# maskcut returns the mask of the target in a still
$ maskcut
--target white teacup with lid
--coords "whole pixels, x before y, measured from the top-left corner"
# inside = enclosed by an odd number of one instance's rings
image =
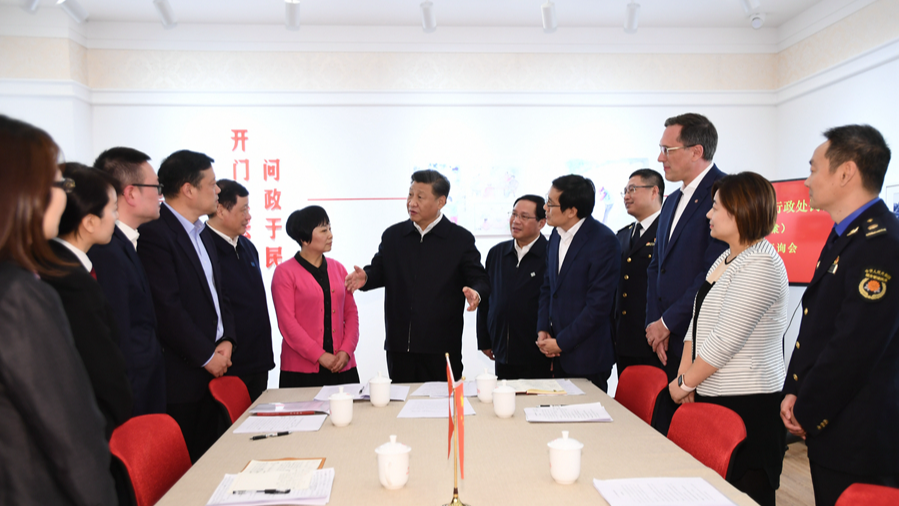
[[[394,490],[402,488],[408,482],[409,468],[409,458],[412,447],[396,442],[397,435],[390,435],[390,441],[374,449],[378,456],[378,470],[379,480],[382,485],[389,490]]]
[[[343,427],[349,425],[352,420],[353,414],[353,396],[343,391],[343,386],[339,386],[339,392],[329,395],[330,413],[330,419],[333,425],[337,427]]]
[[[376,407],[384,407],[389,404],[390,400],[391,379],[382,376],[380,370],[378,376],[372,378],[369,382],[369,394],[372,405]]]
[[[489,372],[488,368],[485,368],[484,373],[477,376],[476,379],[478,395],[477,395],[479,400],[484,403],[492,403],[493,391],[497,386],[497,376]]]
[[[502,385],[494,389],[492,394],[495,413],[499,418],[508,418],[512,417],[515,411],[516,405],[515,397],[516,393],[512,387],[506,385],[506,380],[502,380]]]
[[[578,441],[569,437],[569,431],[562,431],[562,438],[556,439],[548,443],[550,458],[550,470],[552,478],[559,484],[573,484],[578,478],[580,473],[581,457],[581,453],[584,445]]]

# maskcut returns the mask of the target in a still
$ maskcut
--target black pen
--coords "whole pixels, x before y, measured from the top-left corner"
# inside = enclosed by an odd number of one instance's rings
[[[284,431],[282,432],[272,433],[254,436],[251,437],[251,440],[255,441],[256,440],[261,440],[269,438],[284,436],[289,435],[290,431]]]
[[[562,405],[538,405],[539,408],[553,408],[562,407]]]
[[[245,490],[241,491],[239,490],[233,491],[233,494],[260,493],[267,494],[286,494],[290,493],[290,489],[283,490],[273,489],[265,489],[263,490]]]

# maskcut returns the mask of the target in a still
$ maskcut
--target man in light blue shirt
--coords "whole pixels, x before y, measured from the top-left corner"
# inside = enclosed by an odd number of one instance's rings
[[[158,336],[162,344],[166,368],[167,413],[180,424],[191,458],[194,463],[228,426],[223,423],[219,408],[207,389],[209,381],[224,374],[231,365],[231,356],[236,340],[230,303],[223,295],[217,252],[208,234],[200,234],[206,226],[200,217],[216,210],[218,191],[211,158],[203,154],[184,150],[172,154],[161,163],[158,174],[166,201],[160,209],[160,219],[141,226],[138,252],[148,276],[158,323]]]

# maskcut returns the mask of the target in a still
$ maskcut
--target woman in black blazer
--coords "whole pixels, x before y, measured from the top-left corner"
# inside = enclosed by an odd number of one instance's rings
[[[35,273],[48,273],[46,266],[54,259],[46,240],[56,236],[60,217],[66,205],[66,191],[71,189],[71,181],[64,180],[57,167],[58,148],[46,132],[0,114],[0,241],[0,409],[0,504],[115,504],[116,498],[112,477],[109,472],[110,458],[108,447],[103,438],[103,421],[97,409],[89,381],[76,351],[59,298],[51,288],[37,279]]]
[[[92,265],[86,254],[94,244],[106,244],[111,240],[117,217],[117,181],[104,172],[73,163],[63,165],[63,174],[75,182],[74,190],[70,194],[59,225],[59,237],[50,241],[50,248],[61,261],[57,268],[62,275],[41,277],[58,292],[69,321],[75,344],[89,376],[99,408],[106,420],[105,433],[108,441],[114,428],[122,424],[131,416],[133,398],[124,359],[118,346],[117,328],[114,316],[101,288],[92,275]]]

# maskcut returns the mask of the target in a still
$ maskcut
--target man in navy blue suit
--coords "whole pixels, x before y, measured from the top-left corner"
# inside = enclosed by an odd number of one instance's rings
[[[230,302],[235,322],[235,332],[242,345],[232,353],[232,364],[226,374],[239,377],[247,387],[251,400],[255,401],[267,388],[269,371],[274,368],[271,326],[265,289],[260,269],[258,251],[252,242],[245,235],[251,218],[249,210],[249,191],[242,185],[233,180],[223,179],[217,182],[220,190],[216,213],[210,215],[203,234],[210,236],[216,247],[221,266],[224,292]]]
[[[604,391],[615,360],[612,339],[612,311],[620,268],[621,250],[615,234],[591,216],[595,203],[595,187],[591,180],[578,175],[568,175],[554,179],[545,204],[547,224],[555,227],[550,237],[547,249],[546,271],[540,297],[537,332],[538,336],[537,345],[547,357],[553,358],[553,377],[585,377]]]
[[[148,280],[142,263],[137,253],[138,227],[159,217],[161,191],[156,174],[149,162],[149,156],[135,149],[124,147],[116,147],[104,151],[95,162],[94,167],[111,175],[119,181],[123,189],[118,198],[118,218],[113,236],[109,244],[98,244],[90,249],[88,256],[93,264],[96,277],[112,309],[118,325],[118,344],[126,363],[126,370],[133,392],[132,416],[166,412],[165,368],[162,351],[156,332],[157,323]]]
[[[717,145],[717,132],[713,124],[704,116],[692,112],[667,119],[660,145],[661,152],[658,159],[663,165],[665,177],[668,181],[683,183],[681,187],[670,194],[664,203],[658,219],[657,238],[647,272],[646,338],[664,367],[670,382],[676,377],[682,354],[684,337],[691,319],[694,299],[712,264],[728,246],[724,243],[711,237],[707,214],[712,205],[711,187],[714,182],[725,175],[712,162]]]
[[[197,461],[227,428],[221,425],[220,409],[207,389],[209,381],[224,374],[231,365],[231,357],[236,338],[233,319],[228,301],[223,295],[221,275],[217,252],[210,236],[202,234],[205,224],[199,217],[216,211],[219,190],[211,164],[213,160],[204,154],[184,150],[173,153],[162,162],[158,174],[165,198],[159,219],[141,226],[138,252],[148,275],[158,322],[157,334],[164,347],[167,390],[167,413],[173,417],[181,428],[192,462]]]

